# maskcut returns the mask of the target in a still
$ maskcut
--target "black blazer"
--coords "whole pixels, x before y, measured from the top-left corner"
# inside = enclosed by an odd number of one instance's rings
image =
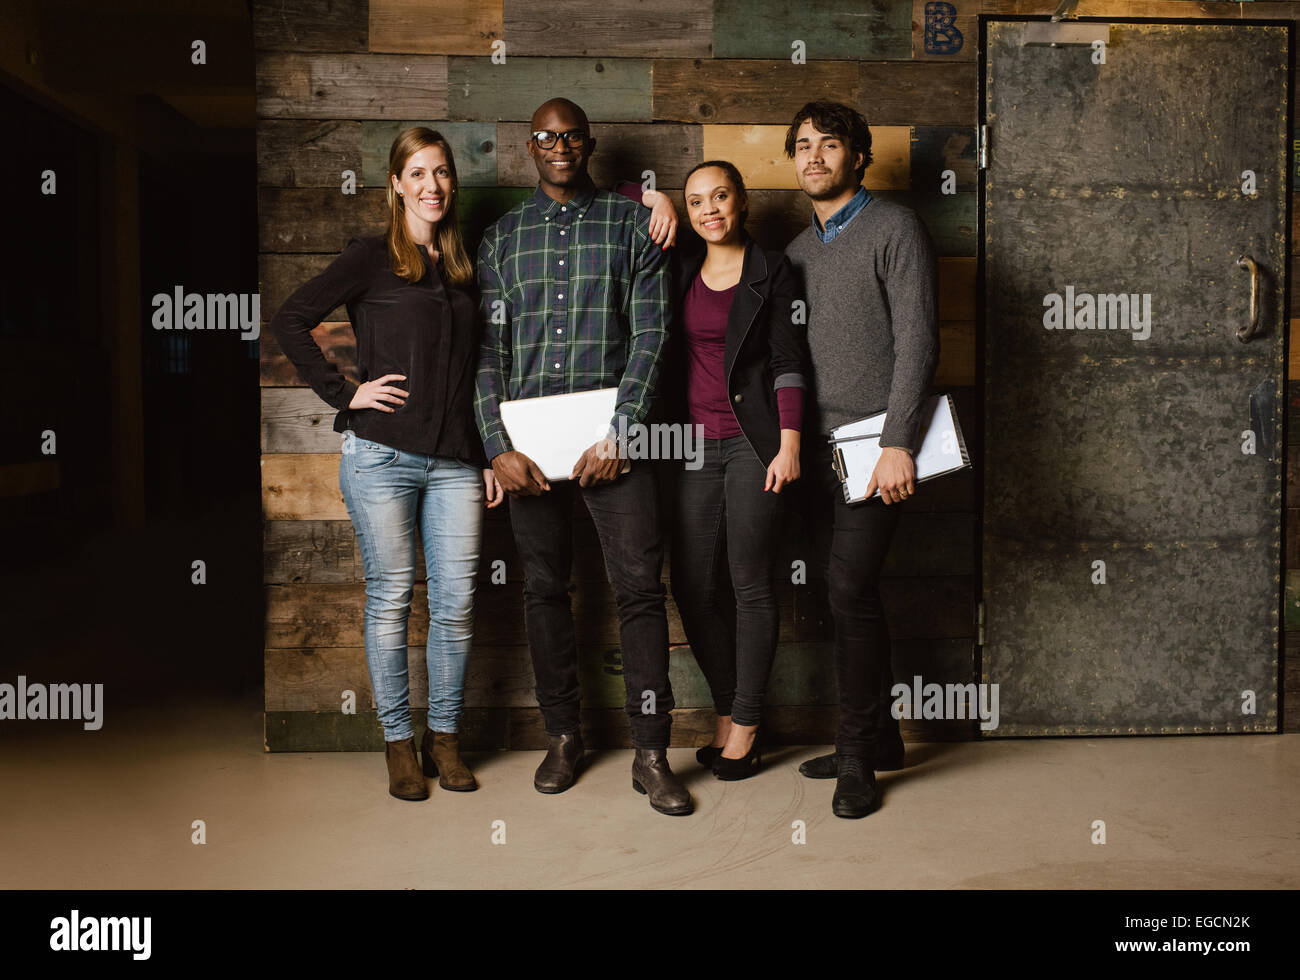
[[[727,320],[724,365],[732,413],[763,466],[768,467],[780,449],[780,426],[775,389],[790,386],[807,388],[809,358],[805,322],[795,322],[793,303],[803,298],[795,270],[784,253],[762,249],[747,234],[742,272]],[[672,325],[664,350],[660,379],[660,416],[666,421],[682,423],[688,421],[686,403],[686,349],[682,311],[685,297],[703,263],[705,252],[702,242],[698,250],[682,252],[673,249]]]

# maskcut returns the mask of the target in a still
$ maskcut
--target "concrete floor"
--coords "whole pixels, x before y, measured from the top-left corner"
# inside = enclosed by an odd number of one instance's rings
[[[756,888],[1274,888],[1300,885],[1300,735],[1026,740],[908,746],[908,769],[879,776],[884,806],[864,821],[841,820],[829,813],[833,782],[805,780],[795,767],[819,748],[777,749],[754,780],[723,784],[699,768],[690,749],[672,750],[670,758],[696,797],[696,813],[680,819],[658,815],[631,788],[629,751],[597,753],[574,788],[556,797],[537,794],[530,783],[541,752],[502,752],[468,757],[482,785],[478,793],[456,794],[433,787],[427,802],[402,802],[387,796],[383,756],[378,753],[265,754],[259,705],[248,701],[198,709],[135,711],[95,734],[38,722],[9,722],[0,733],[0,886],[7,888]],[[207,844],[191,844],[192,821],[206,821]],[[1105,820],[1107,844],[1091,844],[1093,820]],[[805,821],[807,844],[791,843],[795,820]],[[506,844],[492,844],[493,822],[505,821]]]

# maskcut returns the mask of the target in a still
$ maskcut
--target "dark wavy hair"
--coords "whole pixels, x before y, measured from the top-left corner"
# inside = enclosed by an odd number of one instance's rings
[[[798,131],[804,120],[810,120],[815,130],[837,137],[845,142],[850,154],[864,153],[863,165],[856,169],[856,180],[860,184],[865,171],[872,161],[871,145],[872,139],[868,123],[863,115],[851,107],[840,103],[828,101],[814,101],[806,104],[797,111],[786,134],[785,155],[793,160]]]
[[[684,195],[685,187],[693,173],[706,168],[715,167],[723,170],[734,187],[738,195],[747,199],[747,193],[743,179],[738,169],[730,161],[720,160],[708,160],[697,164],[685,175],[682,186]],[[740,214],[740,227],[743,231],[745,221],[748,215],[748,205]]]

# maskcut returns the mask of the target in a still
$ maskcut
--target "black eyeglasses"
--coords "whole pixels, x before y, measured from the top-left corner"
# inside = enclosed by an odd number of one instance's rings
[[[582,130],[572,130],[561,133],[547,130],[533,132],[532,138],[540,148],[549,149],[555,146],[558,139],[562,138],[568,147],[581,147],[587,136],[586,132]]]

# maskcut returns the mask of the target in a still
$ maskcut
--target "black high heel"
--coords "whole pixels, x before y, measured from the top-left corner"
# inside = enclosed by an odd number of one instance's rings
[[[724,747],[708,745],[697,749],[696,757],[699,764],[707,769],[712,769],[714,761],[719,757]]]
[[[734,781],[748,778],[757,774],[761,768],[761,746],[759,737],[756,732],[755,738],[748,753],[740,759],[731,759],[721,755],[721,748],[713,764],[713,772],[716,778],[726,781]]]

